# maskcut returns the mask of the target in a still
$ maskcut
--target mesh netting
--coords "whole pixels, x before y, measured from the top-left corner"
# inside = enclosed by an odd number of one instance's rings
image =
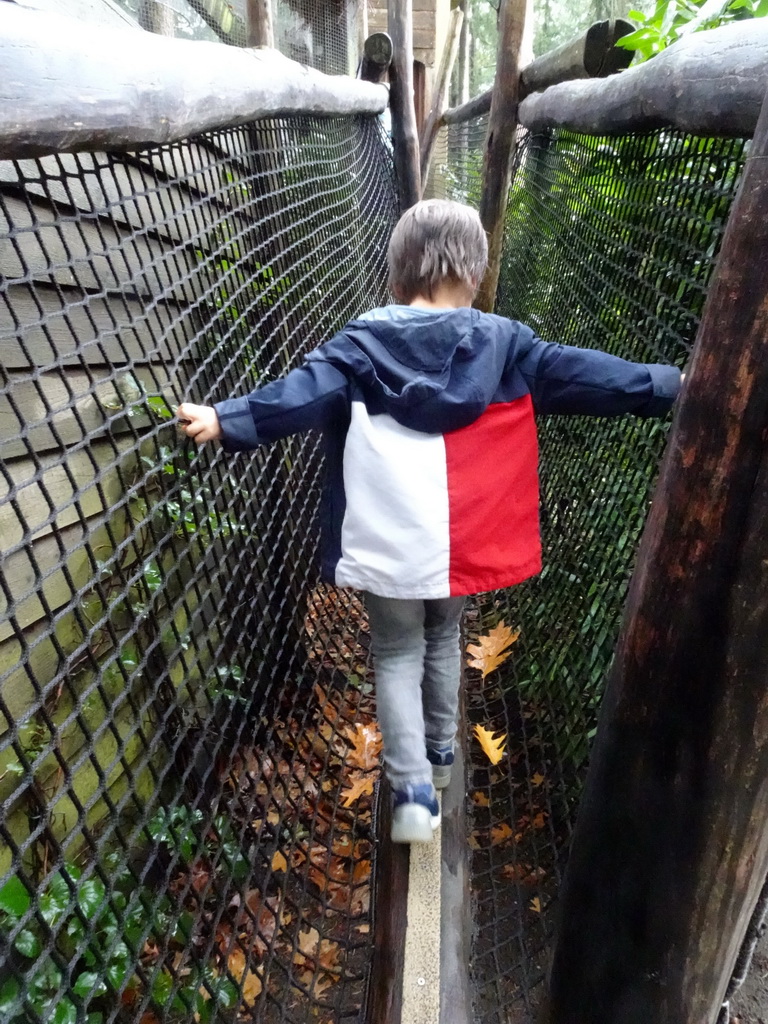
[[[539,998],[553,922],[552,909],[575,816],[606,671],[615,644],[626,587],[668,426],[667,422],[551,417],[540,422],[542,510],[545,568],[538,579],[478,601],[470,630],[482,633],[502,622],[521,633],[507,662],[482,683],[469,679],[468,722],[508,736],[506,757],[493,768],[470,735],[468,774],[475,926],[472,968],[477,1021],[505,1024],[529,1020]],[[684,364],[693,341],[729,209],[744,161],[745,142],[699,139],[669,130],[641,136],[607,140],[563,133],[528,137],[520,149],[510,203],[497,310],[532,325],[543,338],[586,347],[597,347],[634,360]],[[475,166],[459,144],[461,160],[454,174]],[[464,194],[477,195],[472,178]]]
[[[355,67],[350,65],[350,54],[354,60],[357,52],[356,25],[348,8],[348,0],[326,0],[322,3],[312,0],[278,0],[274,5],[275,33],[275,46],[292,59],[332,74],[345,74],[354,73]],[[359,16],[358,11],[353,8],[354,16]]]
[[[272,0],[274,47],[292,59],[328,74],[354,74],[358,56],[360,11],[347,0]],[[116,0],[117,4],[145,29],[156,33],[189,39],[202,39],[242,47],[246,46],[248,37],[246,0]]]
[[[371,816],[378,757],[362,612],[355,598],[316,586],[316,508],[321,460],[318,436],[302,436],[237,459],[180,441],[171,410],[181,398],[202,402],[246,391],[288,369],[353,315],[385,301],[384,251],[397,210],[391,158],[376,119],[292,119],[267,121],[125,156],[97,154],[0,163],[0,310],[2,453],[3,614],[0,618],[0,1016],[7,1022],[309,1021],[359,1019],[371,958],[369,895],[374,847]]]
[[[483,151],[488,125],[488,115],[464,123],[440,127],[436,138],[424,197],[457,200],[478,207],[481,195]]]

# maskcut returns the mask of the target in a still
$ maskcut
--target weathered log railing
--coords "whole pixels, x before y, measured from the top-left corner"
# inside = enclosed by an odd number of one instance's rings
[[[307,114],[327,116],[382,113],[389,95],[385,86],[341,76],[328,76],[298,64],[272,50],[225,48],[216,43],[175,39],[144,33],[126,33],[8,4],[3,10],[3,32],[0,41],[0,159],[35,156],[58,151],[75,152],[100,148],[123,149],[139,145],[176,141],[207,130],[248,123],[258,118]]]
[[[610,23],[594,26],[588,33],[552,54],[539,58],[520,73],[518,118],[521,126],[533,130],[551,127],[596,134],[615,135],[667,126],[710,137],[745,137],[753,134],[768,81],[768,20],[757,18],[686,36],[651,61],[626,69],[632,52],[613,47],[617,32],[593,31]],[[491,89],[462,105],[443,112],[442,125],[463,124],[490,112]],[[562,52],[562,59],[555,61],[556,52]]]

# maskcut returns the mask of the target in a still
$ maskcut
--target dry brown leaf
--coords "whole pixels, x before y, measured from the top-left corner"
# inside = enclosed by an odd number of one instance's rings
[[[319,945],[316,958],[319,967],[331,974],[337,974],[339,970],[340,946],[336,943],[327,939],[322,939]]]
[[[368,771],[379,766],[382,743],[382,739],[379,729],[375,723],[364,725],[358,724],[354,730],[347,730],[347,735],[353,748],[347,759],[349,764],[364,771]]]
[[[531,823],[534,829],[541,829],[545,827],[546,813],[542,811],[537,814],[533,818]]]
[[[348,884],[342,885],[329,879],[325,871],[311,865],[308,870],[308,878],[326,898],[327,908],[344,912],[355,918],[369,911],[370,900],[370,886],[366,884],[352,886]]]
[[[374,776],[369,773],[364,774],[359,772],[353,772],[347,780],[347,788],[342,791],[342,806],[349,807],[362,797],[366,795],[372,795],[375,780]]]
[[[237,934],[249,941],[252,949],[259,957],[263,956],[273,939],[278,924],[284,925],[287,923],[285,914],[281,912],[279,897],[267,897],[262,902],[261,893],[257,888],[247,892],[244,904],[237,913],[233,923]]]
[[[537,772],[531,777],[531,782],[534,787],[540,786],[545,780],[544,776]]]
[[[314,957],[320,942],[320,935],[317,929],[311,927],[307,929],[300,931],[298,935],[298,942],[299,950],[294,955],[294,961],[300,956]]]
[[[288,867],[287,861],[283,853],[279,850],[274,853],[271,862],[271,867],[273,871],[287,871]]]
[[[502,621],[487,634],[478,637],[478,644],[468,644],[466,651],[471,656],[467,662],[468,666],[480,670],[483,679],[494,670],[510,656],[511,652],[506,649],[519,639],[520,631],[514,631]]]
[[[475,725],[474,729],[474,733],[479,741],[484,752],[492,764],[498,764],[503,757],[507,736],[503,733],[496,738],[496,734],[486,729],[480,725]]]
[[[513,830],[508,823],[502,823],[501,825],[495,826],[490,830],[490,835],[491,845],[494,846],[505,841],[513,836]]]
[[[490,807],[490,800],[488,796],[480,791],[472,792],[472,800],[475,805],[481,807]]]
[[[537,913],[541,913],[541,903],[539,897],[534,897],[529,904],[529,908],[533,911]]]
[[[530,864],[517,863],[515,864],[506,864],[502,867],[501,872],[502,877],[510,881],[515,881],[524,884],[531,885],[535,884],[546,877],[546,871],[540,867],[533,868]]]
[[[242,1000],[251,1007],[262,990],[262,981],[258,973],[247,968],[245,954],[242,949],[237,949],[228,956],[227,965],[229,972],[238,984],[242,984]]]
[[[509,863],[503,865],[500,873],[502,877],[509,881],[524,882],[528,880],[530,876],[530,865],[519,863]]]

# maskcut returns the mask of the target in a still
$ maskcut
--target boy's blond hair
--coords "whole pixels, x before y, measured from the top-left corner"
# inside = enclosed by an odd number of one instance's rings
[[[389,284],[390,290],[398,301],[410,304],[418,295],[432,300],[434,289],[443,281],[464,284],[473,292],[478,288],[487,264],[488,250],[486,235],[477,212],[468,206],[449,200],[432,199],[419,202],[405,212],[394,229],[388,248]]]

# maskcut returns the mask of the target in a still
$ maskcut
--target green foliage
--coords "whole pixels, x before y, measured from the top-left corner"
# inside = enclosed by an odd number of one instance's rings
[[[160,808],[147,825],[147,829],[155,842],[176,858],[183,869],[189,869],[195,862],[203,860],[207,863],[217,863],[228,879],[243,880],[249,873],[249,863],[241,847],[240,841],[233,829],[230,819],[224,814],[217,815],[214,819],[210,830],[204,832],[201,828],[203,813],[183,805],[178,805],[168,810]]]
[[[170,935],[171,945],[186,947],[190,937],[188,915],[177,916],[168,897],[136,885],[135,878],[115,854],[107,856],[100,872],[84,879],[78,866],[69,862],[53,875],[34,900],[21,880],[12,876],[0,890],[0,934],[14,949],[16,970],[25,977],[23,984],[15,977],[6,977],[0,986],[0,1019],[6,1024],[28,1024],[32,1019],[30,1012],[53,1024],[101,1024],[114,1005],[117,992],[127,992],[131,998],[148,986],[151,1004],[159,1011],[164,1009],[183,1019],[211,1020],[217,1008],[233,1007],[237,998],[237,987],[228,979],[220,977],[214,966],[197,964],[174,976],[163,963],[156,964],[146,983],[133,972],[141,949],[162,947]],[[158,812],[147,827],[159,843],[172,847],[181,857],[192,856],[198,838],[194,830],[203,815],[182,806],[170,812]],[[226,851],[223,840],[222,870],[240,866],[232,850]],[[52,938],[52,952],[45,950]],[[208,853],[215,843],[209,840]]]
[[[742,141],[697,138],[666,130],[635,137],[592,138],[562,131],[528,141],[511,191],[497,311],[530,324],[544,339],[601,349],[635,361],[684,363],[695,337],[716,255],[742,168],[745,149]],[[508,671],[527,702],[545,698],[559,711],[552,742],[562,763],[580,767],[586,759],[616,635],[633,556],[642,528],[667,424],[623,417],[603,424],[575,417],[543,417],[540,424],[542,532],[548,558],[541,576],[496,599],[498,604],[487,611],[522,628],[519,648]]]
[[[679,39],[694,32],[713,28],[734,21],[768,16],[768,0],[657,0],[654,10],[648,16],[635,9],[629,12],[631,18],[640,23],[636,31],[621,38],[616,45],[631,50],[637,51],[636,62],[642,62],[652,57]]]

